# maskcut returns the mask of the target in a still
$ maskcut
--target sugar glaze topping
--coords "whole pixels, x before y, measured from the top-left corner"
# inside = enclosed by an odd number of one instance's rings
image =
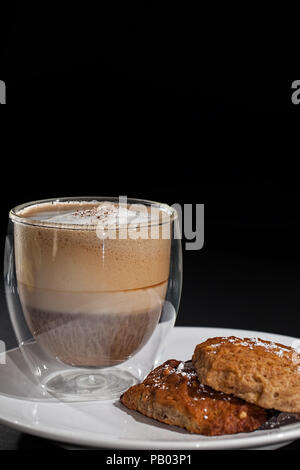
[[[226,337],[222,337],[219,343],[211,344],[210,348],[217,350],[222,344],[230,343],[235,345],[247,347],[248,349],[252,350],[257,347],[263,347],[267,353],[268,352],[275,354],[279,357],[283,357],[285,353],[290,353],[292,352],[297,353],[297,351],[290,347],[286,347],[278,344],[272,341],[267,341],[256,337],[250,338]],[[210,351],[214,354],[216,354],[216,351]]]

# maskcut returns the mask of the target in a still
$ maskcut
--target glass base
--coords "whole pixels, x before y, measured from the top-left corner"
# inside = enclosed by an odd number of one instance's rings
[[[129,372],[121,370],[105,370],[98,372],[89,371],[85,372],[76,370],[78,371],[69,371],[56,375],[48,380],[44,387],[49,393],[63,400],[70,401],[103,400],[107,400],[117,398],[131,386],[138,382],[136,377]]]

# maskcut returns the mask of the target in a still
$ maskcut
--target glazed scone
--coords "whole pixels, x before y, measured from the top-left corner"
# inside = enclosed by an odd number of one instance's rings
[[[212,338],[196,346],[193,356],[192,361],[200,381],[216,390],[234,395],[246,401],[268,409],[274,409],[286,412],[300,412],[300,355],[291,347],[257,338],[239,338],[233,336],[229,337],[220,337]]]
[[[121,403],[130,409],[138,411],[147,416],[167,424],[178,426],[191,432],[210,436],[253,431],[257,429],[268,420],[267,411],[237,398],[215,391],[199,382],[191,361],[185,363],[175,360],[169,360],[152,371],[142,383],[133,386],[121,396]]]

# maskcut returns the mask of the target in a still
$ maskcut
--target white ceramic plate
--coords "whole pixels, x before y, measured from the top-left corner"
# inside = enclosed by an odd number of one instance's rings
[[[198,449],[278,448],[300,437],[300,423],[287,425],[277,429],[258,431],[225,436],[209,437],[191,434],[179,428],[158,423],[136,412],[129,411],[116,400],[103,402],[68,403],[60,402],[49,396],[43,396],[39,387],[34,384],[20,350],[16,349],[7,353],[6,364],[0,364],[0,421],[21,431],[75,446],[120,449],[183,449],[187,450]],[[172,358],[186,361],[191,358],[195,345],[209,337],[234,335],[242,337],[257,336],[290,345],[297,338],[251,331],[214,328],[176,327],[170,334],[161,362]]]

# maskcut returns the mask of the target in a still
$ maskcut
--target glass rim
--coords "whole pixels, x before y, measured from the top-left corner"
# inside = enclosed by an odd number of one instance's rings
[[[9,211],[9,218],[12,222],[32,226],[38,227],[62,229],[77,230],[95,230],[98,224],[77,224],[54,222],[30,219],[19,214],[20,212],[29,207],[52,203],[68,202],[106,202],[120,202],[120,197],[125,197],[125,196],[73,196],[65,197],[51,198],[31,201],[17,205]],[[158,223],[151,223],[151,221],[137,225],[139,228],[146,227],[160,226],[172,222],[178,218],[177,210],[167,204],[147,199],[133,198],[126,196],[126,202],[130,205],[134,204],[145,205],[148,207],[154,207],[163,212],[169,215],[168,221],[162,221]],[[120,226],[115,226],[106,229],[107,231],[127,228],[128,229],[135,229],[136,227],[129,224],[124,227]]]

